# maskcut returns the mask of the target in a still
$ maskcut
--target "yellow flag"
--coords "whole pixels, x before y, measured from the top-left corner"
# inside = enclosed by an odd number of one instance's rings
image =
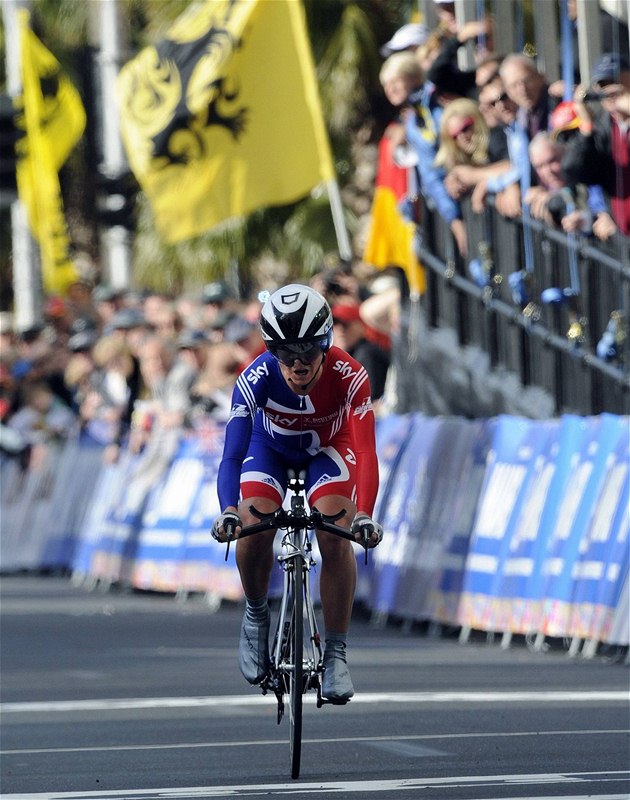
[[[175,22],[166,39],[144,50],[121,70],[118,80],[122,136],[132,170],[151,203],[157,227],[166,241],[173,243],[199,235],[231,217],[243,215],[263,206],[287,204],[305,196],[315,185],[333,178],[332,158],[323,119],[301,0],[207,0],[192,7]]]
[[[21,8],[19,12],[23,95],[23,126],[25,133],[18,146],[17,180],[19,197],[25,205],[31,229],[40,246],[44,289],[49,293],[64,294],[78,276],[69,254],[69,242],[58,176],[58,172],[85,129],[85,112],[77,91],[61,70],[59,62],[44,46],[29,28],[29,12]]]

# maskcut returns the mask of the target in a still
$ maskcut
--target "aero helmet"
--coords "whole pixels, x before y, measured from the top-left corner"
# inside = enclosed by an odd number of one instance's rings
[[[332,330],[333,322],[331,310],[325,298],[311,287],[299,284],[291,284],[277,290],[266,300],[261,311],[260,320],[261,333],[266,346],[272,354],[278,356],[278,349],[286,349],[297,354],[313,350],[325,353],[332,344]]]

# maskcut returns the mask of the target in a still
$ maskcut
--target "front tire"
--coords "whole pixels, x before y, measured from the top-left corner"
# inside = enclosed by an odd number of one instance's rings
[[[303,582],[304,578],[301,564],[297,558],[294,562],[293,577],[293,616],[291,626],[290,640],[292,669],[289,674],[289,712],[290,734],[291,778],[298,779],[300,772],[302,732],[303,686]]]

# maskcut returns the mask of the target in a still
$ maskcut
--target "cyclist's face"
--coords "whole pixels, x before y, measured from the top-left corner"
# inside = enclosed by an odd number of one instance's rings
[[[289,387],[298,393],[311,388],[319,376],[320,369],[324,360],[324,355],[320,349],[314,361],[304,362],[297,356],[293,359],[292,365],[279,361],[280,370]]]

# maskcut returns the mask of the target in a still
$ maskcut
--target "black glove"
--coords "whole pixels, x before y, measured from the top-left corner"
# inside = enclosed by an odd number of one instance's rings
[[[355,516],[351,527],[351,531],[357,541],[361,544],[367,547],[375,547],[382,541],[383,535],[383,529],[379,524],[375,522],[366,514],[360,513]]]
[[[236,512],[229,511],[222,514],[214,521],[211,532],[214,539],[220,542],[226,542],[235,538],[236,529],[242,527],[242,523],[240,518]]]

